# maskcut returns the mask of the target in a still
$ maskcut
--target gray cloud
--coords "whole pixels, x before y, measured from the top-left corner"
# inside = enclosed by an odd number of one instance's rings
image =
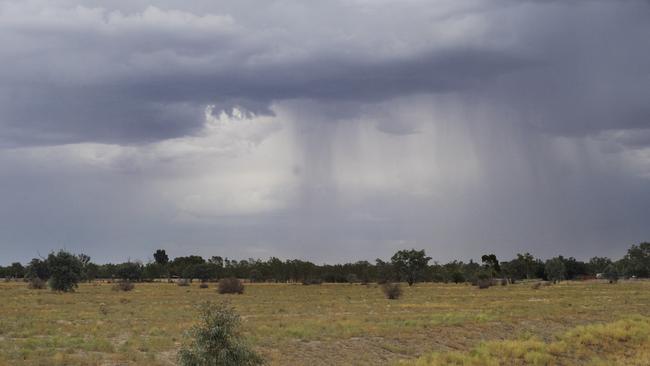
[[[122,260],[125,253],[144,260],[157,246],[167,247],[173,255],[219,253],[239,257],[275,255],[333,261],[386,256],[401,247],[425,247],[438,259],[478,257],[480,251],[494,251],[502,257],[526,250],[541,255],[620,255],[629,244],[649,238],[650,156],[650,4],[646,1],[435,1],[371,2],[359,0],[320,2],[288,1],[249,2],[161,1],[153,7],[146,1],[65,1],[0,1],[0,191],[0,250],[11,259],[22,259],[63,246],[109,260]]]

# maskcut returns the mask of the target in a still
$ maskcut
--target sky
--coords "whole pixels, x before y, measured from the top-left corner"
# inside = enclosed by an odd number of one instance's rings
[[[151,261],[153,251],[163,247],[171,257],[193,254],[234,258],[299,258],[325,263],[386,259],[399,249],[422,248],[436,261],[479,259],[486,252],[506,260],[526,251],[544,259],[561,254],[585,260],[595,255],[620,258],[633,243],[650,240],[650,1],[401,0],[139,1],[0,0],[0,264],[23,261],[60,249],[89,254],[98,263],[132,260]]]

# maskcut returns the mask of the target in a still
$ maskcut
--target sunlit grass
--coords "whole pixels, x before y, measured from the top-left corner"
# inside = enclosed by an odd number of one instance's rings
[[[459,351],[459,358],[485,341],[501,341],[529,342],[514,348],[534,347],[523,355],[535,362],[543,362],[548,355],[535,347],[542,345],[544,350],[561,347],[562,343],[552,343],[556,335],[564,333],[577,326],[617,321],[635,316],[650,316],[650,282],[637,281],[615,284],[585,282],[564,283],[535,290],[528,284],[501,286],[480,290],[468,285],[419,284],[406,288],[401,300],[386,300],[377,285],[332,285],[310,286],[279,284],[263,284],[247,285],[244,295],[219,295],[214,288],[200,289],[196,283],[187,288],[165,283],[136,284],[135,290],[127,293],[111,291],[111,284],[81,284],[76,294],[59,294],[44,290],[29,290],[25,283],[0,283],[0,365],[80,365],[113,364],[172,365],[185,332],[196,319],[195,305],[203,301],[229,300],[242,316],[245,334],[258,350],[274,365],[308,364],[313,365],[340,364],[388,364],[437,351]],[[594,342],[586,337],[580,342]]]

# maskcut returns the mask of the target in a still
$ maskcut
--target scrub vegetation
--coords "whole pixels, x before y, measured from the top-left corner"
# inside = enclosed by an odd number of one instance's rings
[[[564,364],[589,364],[601,360],[601,364],[616,364],[618,360],[630,360],[629,364],[648,364],[632,360],[648,360],[648,320],[650,316],[650,282],[645,280],[620,280],[613,285],[606,280],[564,281],[534,289],[532,283],[525,281],[505,286],[493,286],[481,290],[469,284],[419,283],[402,286],[403,294],[398,300],[388,300],[378,284],[324,284],[310,287],[299,284],[247,283],[244,294],[219,294],[215,286],[202,290],[198,281],[181,288],[166,281],[139,283],[131,292],[113,291],[113,283],[102,282],[80,283],[74,292],[32,290],[22,281],[0,282],[0,365],[171,365],[179,363],[179,350],[191,340],[185,336],[189,330],[206,323],[197,310],[198,304],[228,302],[241,318],[240,335],[255,353],[263,357],[269,365],[394,364],[409,362],[424,365],[446,364],[449,360],[461,365],[498,364],[505,357],[513,357],[525,364],[553,364],[558,359]]]

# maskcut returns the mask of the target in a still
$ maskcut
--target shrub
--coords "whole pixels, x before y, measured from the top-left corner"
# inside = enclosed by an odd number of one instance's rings
[[[134,285],[132,282],[128,281],[120,281],[116,283],[115,283],[112,288],[113,291],[130,291],[134,289]]]
[[[236,278],[232,277],[230,278],[226,278],[219,281],[218,288],[218,292],[221,294],[243,294],[244,290],[244,286],[242,282]]]
[[[403,292],[401,287],[400,284],[387,282],[382,285],[382,290],[386,297],[386,298],[391,299],[399,299],[401,296]]]
[[[491,285],[491,280],[487,279],[478,279],[477,284],[479,289],[485,289],[490,287]]]
[[[75,290],[81,277],[82,269],[82,262],[74,255],[62,250],[57,253],[50,253],[47,260],[48,267],[50,274],[49,285],[52,290],[64,292],[71,292]]]
[[[180,279],[177,283],[178,286],[188,286],[190,285],[190,281],[186,279]]]
[[[204,289],[208,288],[210,286],[205,282],[201,282],[199,286],[199,288]]]
[[[264,360],[246,344],[240,332],[240,318],[232,308],[224,304],[217,304],[205,303],[200,306],[200,323],[193,327],[186,335],[191,339],[191,343],[181,348],[179,352],[179,364],[183,366],[200,366],[204,365],[215,366],[247,366],[262,365]]]
[[[35,277],[30,279],[28,286],[29,289],[45,289],[46,285],[46,282],[43,280],[37,277]]]
[[[100,303],[99,306],[99,312],[103,315],[105,316],[108,315],[109,311],[108,308],[105,303]]]

